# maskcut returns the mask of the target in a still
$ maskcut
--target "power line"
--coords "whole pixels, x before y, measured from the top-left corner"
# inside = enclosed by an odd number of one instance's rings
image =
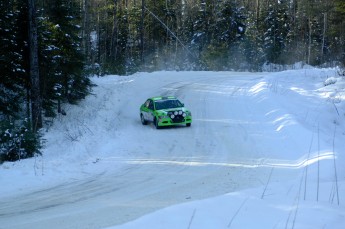
[[[192,52],[191,53],[187,46],[184,45],[181,40],[177,37],[173,31],[171,31],[169,27],[161,20],[152,12],[145,6],[146,7],[144,7],[146,11],[158,21],[159,21],[161,25],[163,25],[164,28],[167,29],[167,30],[181,45],[184,49],[186,49],[191,56],[195,57]]]

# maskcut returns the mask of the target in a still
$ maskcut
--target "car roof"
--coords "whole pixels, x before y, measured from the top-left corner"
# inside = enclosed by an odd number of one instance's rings
[[[172,96],[158,96],[150,98],[151,99],[154,101],[162,100],[177,99],[176,97]]]

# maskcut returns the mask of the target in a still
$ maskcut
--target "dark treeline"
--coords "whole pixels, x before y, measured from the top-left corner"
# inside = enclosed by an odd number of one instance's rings
[[[125,75],[140,71],[173,70],[239,70],[260,71],[265,64],[289,65],[299,62],[316,66],[332,66],[345,64],[345,2],[340,0],[181,0],[24,0],[0,0],[0,162],[6,160],[16,160],[38,154],[41,145],[40,128],[48,121],[60,114],[65,115],[63,105],[67,103],[75,104],[89,94],[92,86],[88,76],[95,74],[114,74]]]
[[[61,106],[65,103],[76,103],[89,93],[91,85],[89,78],[85,71],[85,58],[81,44],[81,13],[80,2],[74,1],[56,0],[52,1],[44,0],[40,1],[30,0],[19,1],[15,0],[1,0],[0,5],[0,122],[0,162],[8,160],[15,160],[33,156],[40,153],[41,142],[40,131],[46,121],[50,120],[59,113],[65,114]]]
[[[344,64],[345,58],[345,2],[341,0],[188,0],[181,1],[170,0],[85,0],[81,2],[83,13],[83,28],[84,48],[88,64],[102,73],[109,73],[128,74],[140,70],[150,71],[163,69],[176,70],[246,70],[260,71],[264,63],[271,63],[281,65],[292,64],[299,62],[316,66],[324,64],[332,65],[340,63]]]

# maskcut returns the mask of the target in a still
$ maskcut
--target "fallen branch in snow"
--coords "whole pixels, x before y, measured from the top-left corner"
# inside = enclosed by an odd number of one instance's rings
[[[304,200],[306,200],[307,184],[308,170],[309,164],[307,164],[305,168],[305,180],[304,195]],[[309,161],[311,150],[313,142],[314,137],[314,133],[313,132],[311,141],[310,143],[309,150],[308,154],[307,161]]]
[[[303,177],[302,175],[300,182],[300,184],[297,196],[296,198],[297,200],[295,211],[293,222],[292,229],[294,228],[297,216],[297,215],[299,208],[300,197],[302,185]]]
[[[319,126],[319,122],[318,125],[318,158],[317,162],[318,160],[317,175],[317,202],[319,198],[319,191],[320,175],[320,144],[319,131],[320,133]]]
[[[196,209],[194,209],[193,213],[190,220],[188,227],[188,229],[190,229],[192,223],[196,212]]]
[[[37,176],[36,167],[37,169],[37,157],[35,154],[34,167],[33,165],[34,169],[35,176]]]
[[[332,101],[333,104],[338,115],[339,116],[340,116],[339,112],[336,106],[334,101]]]
[[[293,220],[292,219],[292,224],[291,228],[293,229],[295,225],[296,220],[298,211],[299,209],[299,205],[301,192],[303,180],[303,173],[300,180],[300,183],[298,191],[296,196],[295,201],[293,204],[295,207],[290,210],[288,217],[286,221],[285,228],[287,229],[289,225],[290,219],[292,214],[294,213]]]
[[[231,219],[228,225],[228,228],[230,228],[233,221],[240,211],[248,199],[247,197],[242,203],[240,207],[238,208],[236,212]]]
[[[84,122],[77,119],[75,120],[76,126],[76,128],[71,128],[71,130],[69,126],[66,127],[65,133],[66,131],[65,135],[67,139],[68,140],[72,142],[77,142],[85,133],[89,133],[92,135],[94,135],[93,131],[87,126]]]
[[[35,156],[34,165],[34,172],[36,177],[38,173],[37,174],[37,169],[39,169],[39,167],[37,163],[37,159],[38,155]],[[43,177],[44,173],[44,166],[43,155],[41,155],[42,158],[41,163],[42,161],[41,170],[41,174]]]
[[[263,199],[267,188],[271,178],[271,176],[273,172],[274,167],[272,167],[270,172],[269,177],[265,186],[264,190],[262,194],[261,199]]]
[[[336,165],[335,148],[335,143],[336,127],[336,123],[334,128],[333,143],[333,156],[334,168],[335,184],[335,191],[337,195],[337,204],[339,205],[340,203],[339,198],[338,181],[337,170]],[[333,202],[333,199],[332,200]]]
[[[68,131],[64,134],[66,135],[66,139],[72,142],[74,142],[78,141],[78,139],[81,135],[80,134],[76,135],[78,134],[73,134]]]

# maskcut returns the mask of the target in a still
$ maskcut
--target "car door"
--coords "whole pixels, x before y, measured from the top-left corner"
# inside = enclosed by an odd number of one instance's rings
[[[147,117],[146,119],[150,121],[153,121],[154,119],[154,104],[153,100],[149,100],[147,112]]]
[[[143,115],[144,115],[145,120],[149,121],[153,121],[153,109],[154,111],[153,101],[150,99],[148,99],[144,104],[142,110]]]

